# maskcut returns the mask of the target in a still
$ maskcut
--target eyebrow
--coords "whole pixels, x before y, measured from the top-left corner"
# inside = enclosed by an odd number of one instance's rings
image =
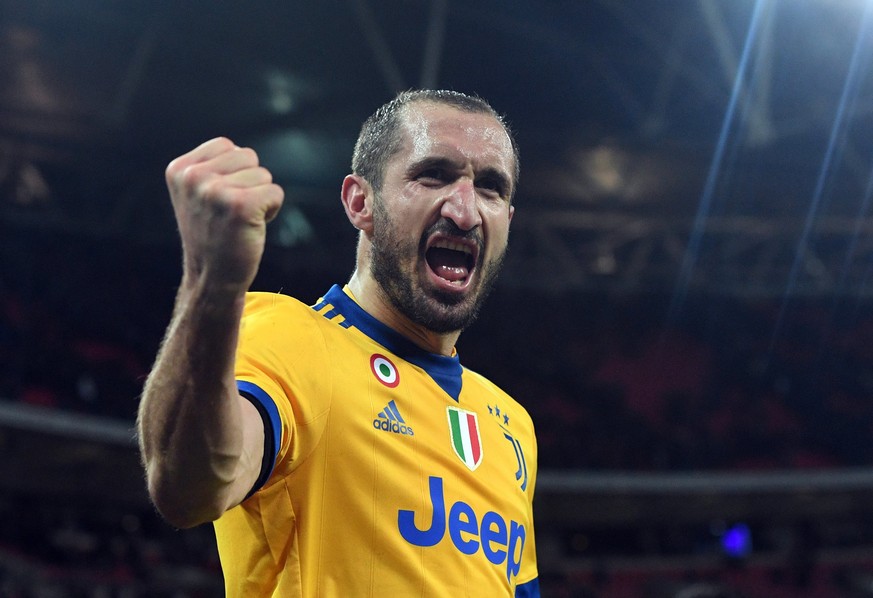
[[[433,168],[440,168],[448,170],[459,170],[461,167],[459,163],[448,158],[444,157],[426,157],[410,165],[407,171],[409,173],[415,173]]]

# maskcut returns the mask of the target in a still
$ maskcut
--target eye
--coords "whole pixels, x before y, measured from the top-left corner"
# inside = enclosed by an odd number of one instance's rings
[[[451,182],[453,178],[451,173],[444,168],[434,166],[430,168],[426,168],[417,174],[415,178],[420,184],[430,187],[438,187]]]
[[[497,195],[503,198],[505,191],[505,185],[503,181],[497,177],[483,177],[476,180],[476,187]]]
[[[444,168],[432,167],[420,172],[416,177],[416,179],[424,184],[435,184],[447,182],[448,179],[448,175]]]

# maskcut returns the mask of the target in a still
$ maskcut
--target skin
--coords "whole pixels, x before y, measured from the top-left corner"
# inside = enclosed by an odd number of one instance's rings
[[[501,124],[490,115],[464,112],[449,106],[422,102],[407,107],[402,149],[387,163],[382,191],[376,194],[367,181],[356,175],[346,176],[341,196],[349,219],[360,231],[357,266],[349,285],[356,298],[365,310],[430,352],[450,355],[463,327],[435,331],[397,307],[397,302],[374,276],[371,262],[378,243],[385,244],[389,235],[396,246],[398,272],[408,281],[417,305],[434,317],[449,319],[473,311],[484,294],[488,279],[494,276],[507,246],[510,221],[514,212],[511,204],[513,155],[510,141]],[[448,284],[431,270],[422,250],[438,239],[478,245],[478,263],[462,286]],[[384,221],[380,232],[379,211],[376,205],[381,200]]]
[[[284,195],[252,150],[238,147],[226,138],[216,138],[172,161],[166,170],[166,179],[181,237],[183,252],[183,273],[170,326],[143,391],[138,414],[138,437],[150,495],[157,509],[171,524],[184,528],[211,521],[242,500],[257,478],[263,451],[264,428],[256,409],[238,394],[233,375],[234,358],[245,293],[256,274],[265,244],[266,223],[279,211]]]
[[[168,522],[183,528],[214,520],[244,499],[258,476],[263,455],[264,428],[257,410],[237,392],[234,377],[234,359],[245,294],[256,274],[264,251],[266,225],[280,209],[284,195],[252,150],[238,147],[226,138],[215,138],[171,162],[165,174],[183,245],[183,273],[173,317],[142,396],[138,420],[140,448],[152,500]],[[383,186],[378,195],[362,176],[348,175],[342,185],[342,202],[350,222],[360,230],[356,269],[348,285],[365,311],[433,353],[451,354],[462,328],[451,323],[468,322],[505,252],[513,210],[511,184],[514,160],[510,142],[501,124],[489,115],[468,113],[443,105],[420,102],[406,108],[402,150],[387,162]],[[428,266],[425,249],[438,240],[467,244],[478,256],[477,264],[461,284],[447,282]],[[389,281],[405,280],[413,304],[421,307],[419,315],[403,312],[394,289],[384,289],[374,274],[373,256],[390,265]],[[441,330],[432,330],[434,321],[442,322]]]

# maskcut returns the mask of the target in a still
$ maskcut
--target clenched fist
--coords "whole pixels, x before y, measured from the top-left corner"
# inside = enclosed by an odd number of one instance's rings
[[[166,171],[166,179],[181,237],[184,257],[184,275],[188,281],[231,292],[245,292],[255,277],[264,250],[267,223],[277,214],[283,202],[284,191],[272,181],[272,174],[259,164],[258,156],[252,149],[239,147],[227,138],[215,138],[171,162]]]

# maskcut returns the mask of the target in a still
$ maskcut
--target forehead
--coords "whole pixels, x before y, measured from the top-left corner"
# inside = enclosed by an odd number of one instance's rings
[[[428,157],[439,156],[471,163],[476,167],[486,166],[503,170],[508,174],[513,170],[514,155],[511,142],[503,125],[492,114],[464,111],[448,105],[421,102],[407,106],[403,116],[403,149],[396,157],[403,161],[415,161]]]

